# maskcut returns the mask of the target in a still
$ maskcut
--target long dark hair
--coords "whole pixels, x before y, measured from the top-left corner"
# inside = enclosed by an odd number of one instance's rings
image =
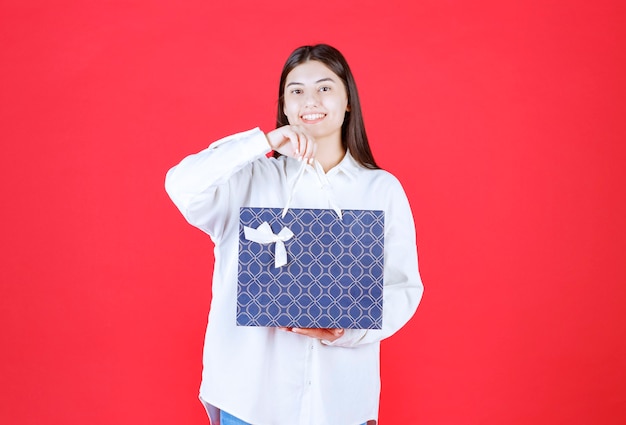
[[[343,55],[334,47],[324,44],[318,44],[311,46],[303,46],[294,50],[288,58],[283,68],[280,79],[278,98],[278,106],[276,124],[277,128],[289,124],[288,120],[284,112],[284,92],[287,75],[297,66],[305,62],[312,60],[318,61],[325,65],[341,79],[346,89],[348,97],[348,103],[350,110],[346,112],[341,133],[341,141],[344,149],[347,149],[357,162],[368,169],[380,169],[373,157],[366,133],[356,84],[352,73]],[[279,157],[280,153],[274,152],[274,156]]]

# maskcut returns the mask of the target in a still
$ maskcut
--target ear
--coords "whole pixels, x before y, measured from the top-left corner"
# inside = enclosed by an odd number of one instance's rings
[[[346,111],[349,112],[351,111],[351,106],[348,104],[346,108]]]

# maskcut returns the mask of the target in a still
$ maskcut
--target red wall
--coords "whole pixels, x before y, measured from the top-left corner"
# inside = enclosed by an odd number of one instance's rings
[[[414,209],[425,294],[416,316],[400,333],[383,343],[383,387],[380,424],[520,424],[626,424],[626,207],[625,6],[621,0],[430,1],[344,2],[170,1],[40,1],[2,2],[0,14],[1,229],[3,252],[0,270],[0,424],[207,424],[207,419],[197,399],[203,334],[210,297],[211,246],[209,238],[185,223],[163,192],[164,172],[183,157],[222,136],[256,126],[272,129],[279,70],[290,51],[301,44],[328,42],[343,51],[353,68],[361,93],[368,132],[378,161],[402,180]]]

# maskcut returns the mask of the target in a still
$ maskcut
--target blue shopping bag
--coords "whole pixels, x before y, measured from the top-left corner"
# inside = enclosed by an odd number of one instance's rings
[[[241,207],[240,214],[237,303],[236,323],[241,326],[364,329],[380,329],[382,325],[384,250],[384,212],[372,210],[296,209]]]

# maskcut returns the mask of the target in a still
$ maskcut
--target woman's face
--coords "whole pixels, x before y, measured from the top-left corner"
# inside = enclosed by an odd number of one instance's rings
[[[284,92],[284,112],[290,124],[303,126],[318,143],[322,142],[326,139],[341,143],[341,128],[344,121],[345,114],[349,109],[347,91],[341,79],[320,61],[311,60],[297,66],[286,76]]]

